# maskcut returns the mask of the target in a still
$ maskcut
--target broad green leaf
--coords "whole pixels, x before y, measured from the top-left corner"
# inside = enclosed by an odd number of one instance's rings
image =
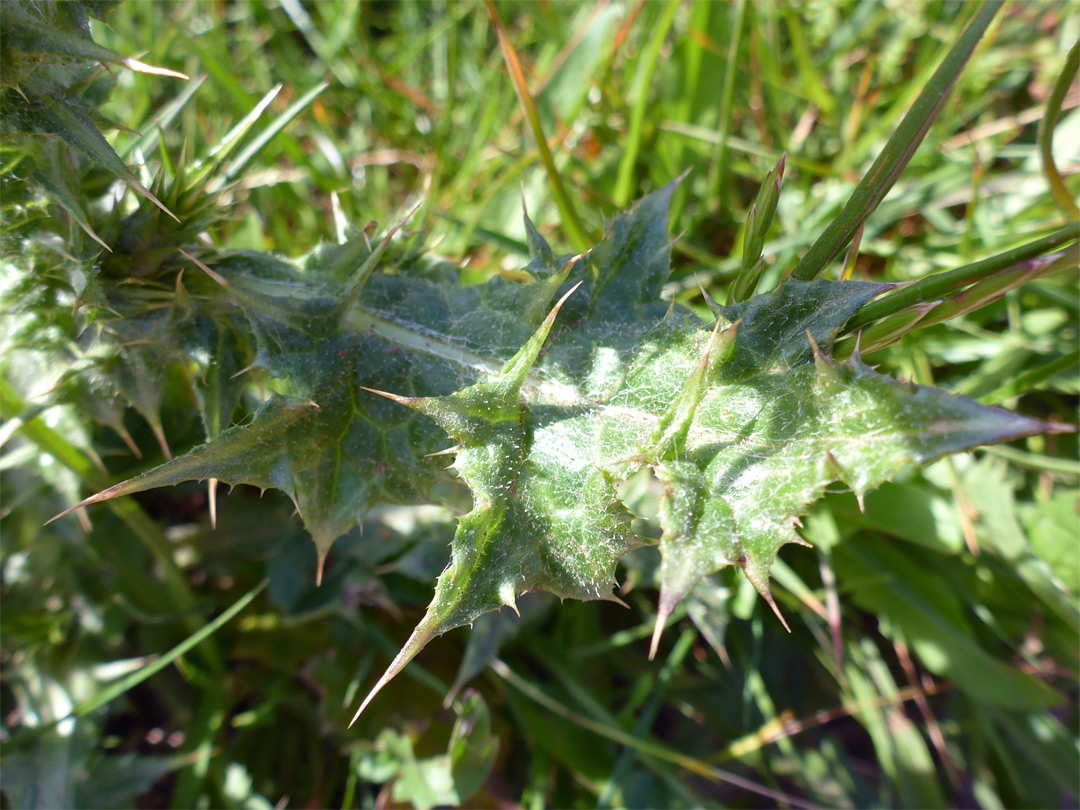
[[[1077,515],[1080,510],[1080,496],[1076,489],[1064,488],[1056,491],[1050,503],[1037,506],[1030,504],[1026,505],[1019,514],[1034,554],[1049,567],[1068,590],[1075,606],[1077,597],[1080,592],[1080,564],[1076,552],[1076,531]]]
[[[894,806],[931,808],[948,806],[937,780],[933,761],[922,735],[903,711],[897,698],[899,691],[886,663],[870,639],[866,638],[859,644],[852,644],[846,651],[846,677],[855,704],[865,706],[855,716],[864,725],[873,743],[878,759],[896,795]]]
[[[1080,753],[1074,737],[1051,712],[1011,712],[989,709],[979,725],[992,723],[998,729],[995,735],[1003,747],[1011,749],[1010,761],[1017,765],[1020,782],[1014,787],[1028,802],[1028,807],[1057,804],[1075,806],[1080,794],[1074,775],[1080,772]]]
[[[1071,553],[1064,556],[1065,565],[1054,566],[1055,556],[1050,554],[1049,559],[1038,556],[1022,530],[1018,519],[1012,483],[1007,480],[1005,463],[988,456],[965,470],[961,476],[965,492],[976,512],[975,528],[980,546],[990,547],[1009,562],[1010,566],[1032,591],[1051,610],[1067,623],[1073,632],[1080,630],[1080,611],[1077,607],[1075,592],[1071,592],[1065,582],[1069,578],[1067,560],[1075,558],[1076,525],[1075,499],[1073,499]],[[1051,524],[1056,510],[1044,507],[1040,512]]]
[[[648,541],[630,532],[632,514],[620,498],[620,484],[641,471],[654,477],[659,495],[661,597],[654,646],[667,616],[699,580],[727,565],[739,566],[770,605],[769,570],[783,544],[800,543],[797,518],[835,481],[862,496],[908,464],[921,464],[969,447],[1052,430],[1055,426],[879,375],[855,356],[841,365],[829,357],[836,335],[859,308],[888,289],[888,285],[796,280],[729,308],[718,308],[710,325],[658,299],[670,263],[666,218],[671,186],[612,221],[608,236],[587,257],[557,258],[527,225],[533,259],[517,283],[501,279],[463,289],[439,266],[412,273],[374,273],[390,239],[371,250],[357,241],[314,254],[302,268],[264,257],[238,254],[206,269],[244,312],[258,340],[257,364],[278,379],[278,391],[248,425],[232,427],[188,454],[87,500],[86,504],[163,485],[204,478],[282,489],[292,497],[322,556],[378,502],[430,502],[432,485],[456,477],[472,490],[473,509],[459,519],[450,559],[423,620],[363,705],[432,638],[537,590],[580,599],[613,599],[615,566],[626,552]],[[449,471],[441,455],[454,457]]]
[[[1056,705],[1060,699],[1055,691],[1037,679],[995,658],[980,646],[965,615],[962,602],[946,577],[936,571],[921,569],[900,549],[859,541],[850,541],[836,547],[833,552],[836,573],[839,579],[847,583],[855,602],[865,609],[887,618],[891,626],[899,629],[927,669],[937,675],[948,678],[975,699],[985,704],[1015,709],[1041,708]]]
[[[418,810],[426,810],[438,806],[461,806],[481,788],[491,769],[499,747],[498,739],[492,734],[490,714],[486,704],[478,693],[469,691],[455,707],[458,717],[451,734],[446,753],[425,759],[416,758],[412,739],[392,729],[384,729],[373,744],[362,753],[358,765],[360,776],[369,782],[382,783],[392,780],[391,794],[395,801],[408,802]]]
[[[465,802],[480,789],[490,772],[499,748],[498,738],[492,734],[490,713],[486,704],[478,692],[469,691],[462,699],[458,718],[455,724],[448,749],[455,795],[458,803]]]

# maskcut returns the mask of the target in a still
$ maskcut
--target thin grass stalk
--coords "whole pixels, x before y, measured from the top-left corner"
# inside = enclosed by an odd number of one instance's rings
[[[660,671],[657,677],[656,684],[650,694],[648,702],[639,715],[631,733],[638,738],[644,738],[653,724],[663,701],[666,697],[671,680],[682,664],[698,636],[697,629],[689,628],[680,636]],[[598,810],[612,806],[616,791],[634,762],[635,752],[629,748],[624,748],[597,803]]]
[[[80,704],[71,711],[74,716],[84,716],[107,704],[166,667],[209,637],[226,624],[254,600],[269,583],[269,579],[265,579],[243,596],[211,622],[205,625],[182,642],[149,664],[103,690]]]
[[[1036,367],[1028,369],[995,390],[977,399],[981,404],[996,405],[1032,390],[1035,386],[1069,370],[1080,366],[1080,348]]]
[[[648,740],[639,739],[624,731],[601,724],[564,707],[530,682],[516,674],[501,660],[495,659],[488,665],[501,679],[547,710],[581,728],[647,755],[666,761],[715,783],[726,783],[758,795],[805,810],[816,810],[814,805],[795,797],[765,787],[733,773],[672,750],[665,746]]]
[[[1075,480],[1080,480],[1080,463],[1071,459],[1054,457],[1025,451],[1006,445],[996,445],[985,448],[986,453],[1005,459],[1011,463],[1030,469],[1065,476]]]

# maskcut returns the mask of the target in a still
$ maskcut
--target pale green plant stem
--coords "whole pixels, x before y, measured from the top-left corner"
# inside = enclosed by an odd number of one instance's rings
[[[729,134],[724,136],[714,130],[673,120],[664,120],[659,123],[659,130],[717,146],[724,142],[731,150],[762,158],[775,163],[785,153],[781,150],[770,147]],[[791,166],[821,177],[836,177],[839,173],[833,168],[825,164],[811,161],[794,154],[787,154],[787,163]]]
[[[989,26],[1004,0],[985,0],[946,56],[836,218],[815,242],[792,271],[791,278],[809,280],[818,277],[844,249],[858,230],[883,199],[911,158],[940,112],[976,45]]]
[[[610,634],[604,639],[589,645],[575,648],[570,651],[570,655],[576,658],[585,658],[605,653],[650,637],[654,631],[655,619],[651,619],[635,627],[617,631]],[[687,615],[685,604],[681,603],[668,618],[668,624],[673,625]]]
[[[804,719],[796,719],[787,711],[764,723],[759,729],[732,742],[712,758],[716,761],[721,762],[745,758],[781,739],[788,738],[841,718],[859,714],[865,711],[915,700],[918,695],[932,695],[952,690],[954,685],[946,682],[934,681],[929,688],[906,687],[894,695],[883,695],[867,700],[847,700],[836,708],[820,711]]]
[[[1028,452],[1005,445],[997,445],[981,448],[986,452],[1005,459],[1011,463],[1032,469],[1067,475],[1076,479],[1080,479],[1080,463],[1068,458],[1055,458],[1050,456]]]
[[[917,325],[920,329],[978,310],[999,299],[1007,292],[1034,280],[1077,268],[1080,263],[1080,247],[1073,245],[1065,250],[1042,259],[1025,262],[987,278],[944,301],[928,313]]]
[[[340,807],[344,810],[351,810],[355,805],[355,799],[358,780],[358,770],[362,754],[362,749],[356,746],[349,755],[348,767],[347,768],[344,789]]]
[[[1064,68],[1058,77],[1047,101],[1045,113],[1039,124],[1038,142],[1044,173],[1055,201],[1069,220],[1074,223],[1080,222],[1080,211],[1072,195],[1067,188],[1054,162],[1052,147],[1053,133],[1060,115],[1063,101],[1080,67],[1080,40],[1069,50]]]
[[[205,155],[193,163],[188,181],[189,187],[193,187],[207,179],[231,154],[239,145],[249,130],[265,111],[281,91],[283,85],[279,83],[272,88],[255,104],[251,110],[208,150]]]

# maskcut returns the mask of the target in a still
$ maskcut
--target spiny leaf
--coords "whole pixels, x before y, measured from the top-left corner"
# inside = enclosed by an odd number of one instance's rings
[[[1063,428],[880,376],[854,356],[843,365],[831,358],[836,336],[857,311],[891,286],[867,283],[789,280],[770,293],[715,311],[717,322],[707,327],[691,314],[658,299],[668,273],[667,188],[614,219],[608,237],[579,261],[549,258],[538,240],[524,284],[499,278],[465,289],[439,273],[389,274],[370,272],[373,251],[345,245],[313,255],[303,270],[269,257],[239,254],[206,268],[246,315],[259,341],[257,363],[279,379],[283,393],[272,397],[249,425],[233,427],[186,455],[85,501],[89,503],[166,484],[205,478],[282,489],[293,498],[323,558],[332,543],[377,502],[426,502],[434,483],[450,479],[436,455],[452,449],[457,478],[471,489],[474,509],[460,519],[449,563],[423,620],[366,699],[362,708],[431,638],[539,589],[578,599],[613,599],[614,566],[625,553],[647,541],[630,533],[632,515],[619,498],[619,483],[648,466],[660,487],[661,601],[654,650],[665,618],[699,580],[727,565],[739,566],[770,606],[769,569],[783,545],[800,542],[797,517],[835,481],[862,495],[902,467],[982,444]],[[558,305],[539,323],[557,290],[566,287]],[[346,255],[360,269],[350,272],[336,259]]]
[[[71,31],[58,19],[59,15],[45,13],[44,18],[52,15],[53,19],[36,19],[27,12],[32,8],[38,12],[57,4],[30,4],[12,1],[3,3],[1,15],[7,47],[23,51],[30,57],[39,54],[54,54],[60,56],[83,58],[101,62],[121,64],[135,71],[149,74],[188,79],[185,74],[141,62],[121,55],[95,43],[90,37],[88,26],[79,26]]]
[[[123,127],[103,119],[96,107],[104,98],[97,90],[103,85],[95,79],[97,63],[117,63],[139,72],[185,79],[187,75],[125,57],[95,43],[90,34],[89,17],[104,18],[101,5],[87,2],[28,2],[9,0],[0,6],[0,26],[3,30],[3,39],[0,43],[0,79],[4,112],[1,129],[6,136],[42,135],[58,139],[107,168],[139,194],[179,221],[169,209],[135,177],[98,130],[97,124]],[[71,206],[69,200],[63,204],[94,239],[102,241]],[[46,189],[54,192],[54,185],[46,175]],[[111,87],[111,79],[104,84]]]
[[[41,150],[41,158],[42,168],[30,175],[30,181],[51,194],[54,199],[91,238],[107,251],[112,252],[109,246],[94,229],[90,222],[90,218],[86,208],[86,203],[74,189],[71,182],[70,173],[59,158],[57,144],[49,144],[47,148]]]
[[[16,101],[5,103],[5,116],[13,115],[15,127],[24,132],[39,134],[57,138],[109,169],[139,194],[154,204],[175,220],[180,221],[158,198],[145,188],[117,155],[86,112],[77,106],[60,101],[40,99],[31,107]]]
[[[356,712],[353,723],[378,692],[434,637],[506,605],[516,610],[516,598],[527,591],[544,590],[565,598],[613,600],[614,568],[623,554],[645,543],[630,532],[628,515],[620,505],[612,481],[599,469],[585,469],[575,476],[570,471],[554,469],[530,449],[529,407],[522,395],[522,387],[564,302],[581,283],[564,295],[524,347],[496,374],[446,398],[394,399],[429,416],[441,425],[460,445],[454,466],[473,492],[474,509],[461,518],[454,540],[451,561],[439,579],[434,598],[423,620]]]
[[[554,262],[553,252],[549,244],[535,227],[528,214],[523,191],[522,198],[522,205],[524,225],[526,232],[528,248],[531,261],[530,266],[534,264],[541,268],[550,268]]]

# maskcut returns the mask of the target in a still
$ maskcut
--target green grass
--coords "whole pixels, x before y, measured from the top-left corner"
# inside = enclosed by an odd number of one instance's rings
[[[716,575],[673,616],[656,660],[646,658],[656,606],[656,554],[645,548],[619,569],[627,609],[608,603],[562,603],[541,593],[520,601],[522,617],[490,615],[430,646],[348,731],[349,710],[398,649],[428,602],[454,526],[444,509],[381,509],[335,545],[323,586],[311,582],[315,552],[285,496],[242,489],[219,495],[217,526],[210,525],[205,487],[184,485],[42,527],[82,494],[160,463],[164,452],[147,421],[130,407],[120,417],[141,461],[113,429],[83,419],[74,403],[41,398],[49,350],[77,339],[71,297],[55,290],[5,317],[2,461],[4,806],[369,807],[427,796],[433,782],[427,759],[446,753],[457,713],[441,706],[452,684],[462,713],[469,687],[486,700],[499,749],[493,772],[468,807],[1075,806],[1077,796],[1078,494],[1076,434],[1047,435],[909,470],[858,505],[850,494],[832,493],[803,521],[814,550],[787,548],[774,575],[789,635],[733,571]],[[325,2],[123,3],[94,37],[110,49],[205,79],[156,135],[152,120],[186,92],[184,82],[122,71],[104,114],[143,133],[107,133],[145,186],[217,146],[225,159],[205,177],[235,180],[183,244],[302,256],[350,223],[383,231],[419,202],[408,245],[460,265],[463,284],[520,268],[529,256],[520,203],[559,251],[586,245],[620,207],[690,171],[674,198],[675,269],[668,294],[705,312],[701,290],[722,301],[742,268],[743,224],[765,174],[788,155],[760,290],[791,272],[846,202],[977,7],[966,3],[498,3]],[[1077,3],[1010,3],[996,18],[910,165],[865,225],[850,264],[854,279],[905,282],[980,262],[1040,239],[1072,239],[1061,189],[1044,178],[1039,130],[1042,111],[1080,33]],[[1075,422],[1078,395],[1076,269],[1039,279],[970,314],[908,334],[901,343],[867,356],[889,373],[1054,421]],[[164,382],[160,429],[175,454],[204,439],[185,380]],[[1076,199],[1080,120],[1074,83],[1052,141],[1063,188]],[[3,152],[5,228],[17,221],[14,152]],[[30,247],[5,243],[5,296],[34,282],[11,268]],[[279,83],[282,87],[258,121],[228,146],[222,140]],[[524,107],[507,66],[516,57],[534,104]],[[845,255],[838,249],[824,276],[838,279]],[[209,626],[214,632],[189,653],[182,645]],[[493,16],[506,28],[506,52],[497,43]],[[238,604],[230,622],[209,623]]]

